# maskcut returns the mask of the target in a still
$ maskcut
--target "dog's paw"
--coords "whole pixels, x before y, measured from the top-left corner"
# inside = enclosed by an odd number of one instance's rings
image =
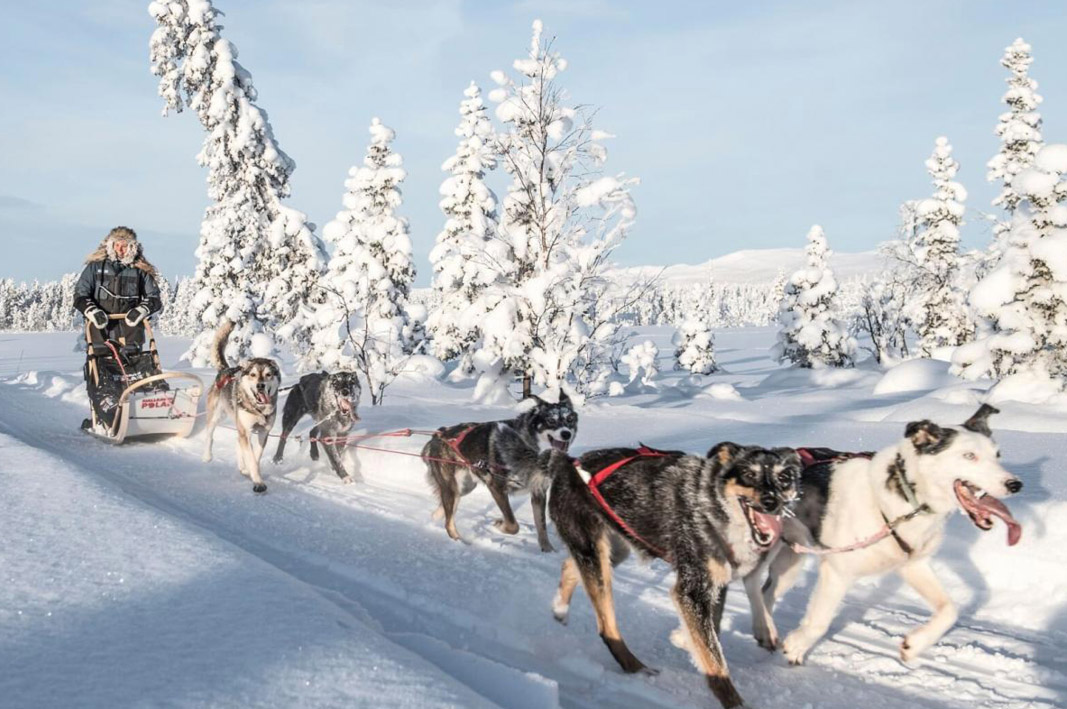
[[[344,485],[350,485],[354,483],[354,478],[348,475],[344,475],[346,476],[341,477],[341,480]]]
[[[210,463],[213,459],[212,453],[206,451],[201,457],[202,462],[206,463]]]
[[[900,660],[905,663],[913,662],[925,649],[925,646],[908,636],[900,643],[899,654]]]
[[[276,455],[271,459],[274,464],[277,465],[281,464],[283,461],[283,457],[281,456]]]
[[[780,642],[776,632],[764,628],[762,629],[754,629],[753,635],[759,646],[773,653],[779,646]]]
[[[507,524],[503,519],[498,519],[493,522],[494,527],[503,533],[511,535],[519,533],[519,525],[516,523]]]
[[[563,625],[567,625],[569,616],[570,603],[564,603],[560,595],[558,591],[553,600],[552,607],[553,616],[556,621]]]
[[[685,628],[680,626],[671,631],[669,638],[672,645],[679,649],[686,651],[689,651],[689,643],[688,632]]]
[[[266,492],[267,488],[267,484],[260,482],[262,483],[253,483],[253,493],[262,493]]]
[[[804,658],[808,648],[803,641],[794,632],[787,636],[782,644],[783,653],[791,665],[798,665],[803,664]]]
[[[757,637],[756,639],[759,646],[772,653],[778,649],[780,643],[776,635],[770,635],[765,637]]]
[[[551,543],[547,541],[541,544],[540,543],[540,548],[541,552],[546,553],[554,553],[556,550]]]

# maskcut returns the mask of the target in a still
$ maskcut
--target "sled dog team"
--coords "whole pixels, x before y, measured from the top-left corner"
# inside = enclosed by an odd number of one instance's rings
[[[663,559],[677,572],[672,595],[681,623],[671,640],[688,651],[724,708],[744,705],[731,680],[718,635],[727,589],[732,580],[742,579],[751,607],[755,640],[769,651],[781,647],[791,664],[800,664],[811,647],[826,633],[845,594],[858,578],[894,571],[933,608],[931,620],[910,632],[900,644],[900,659],[909,661],[937,642],[954,623],[958,614],[929,561],[941,543],[947,515],[960,507],[982,531],[992,528],[994,516],[1007,524],[1009,546],[1018,542],[1022,529],[999,498],[1019,492],[1023,482],[1003,468],[987,419],[998,410],[985,404],[961,426],[940,426],[928,420],[908,423],[902,439],[878,452],[849,454],[820,448],[796,449],[718,442],[704,456],[641,447],[591,450],[574,459],[566,454],[578,431],[578,414],[563,393],[555,404],[533,397],[528,408],[511,420],[445,425],[426,444],[421,452],[448,536],[460,540],[454,517],[460,498],[483,482],[502,512],[496,528],[511,535],[520,531],[508,498],[514,491],[529,491],[540,550],[551,552],[545,508],[567,550],[551,612],[565,625],[573,595],[580,582],[593,605],[599,635],[624,672],[655,673],[634,655],[619,632],[612,592],[612,570],[635,549],[641,557]],[[259,463],[277,412],[280,370],[272,360],[257,358],[229,367],[223,351],[233,325],[226,323],[216,335],[214,353],[218,374],[208,396],[205,460],[210,460],[213,431],[225,412],[237,423],[240,472],[252,479],[254,492],[265,492]],[[354,373],[310,374],[302,377],[287,399],[275,462],[281,462],[288,434],[305,414],[313,418],[312,438],[320,439],[333,470],[345,483],[352,480],[342,461],[344,437],[358,420],[359,382]],[[780,640],[772,615],[775,602],[795,583],[805,552],[819,555],[818,579],[800,626]],[[319,453],[313,440],[310,453],[316,461]]]

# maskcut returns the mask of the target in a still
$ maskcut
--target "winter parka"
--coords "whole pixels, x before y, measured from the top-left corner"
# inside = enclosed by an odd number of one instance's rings
[[[131,248],[124,259],[118,260],[113,247],[114,236],[109,235],[87,259],[85,267],[75,286],[73,307],[84,315],[87,308],[94,304],[109,314],[122,314],[143,304],[151,315],[163,309],[159,288],[155,278],[156,270],[141,254],[140,247],[135,238],[131,240]]]

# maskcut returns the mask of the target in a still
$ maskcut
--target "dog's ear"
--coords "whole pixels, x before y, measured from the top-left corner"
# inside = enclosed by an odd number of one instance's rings
[[[989,417],[1000,412],[998,409],[988,404],[984,404],[961,426],[965,429],[992,438],[992,432],[989,426],[988,421]]]
[[[539,405],[543,405],[546,403],[536,395],[532,395],[522,399],[515,405],[515,410],[519,413],[525,413],[530,411]]]
[[[920,454],[929,454],[938,452],[942,444],[951,432],[926,419],[908,423],[905,430],[905,437],[909,439]]]
[[[569,407],[573,406],[570,398],[564,390],[560,389],[560,393],[558,399],[558,405],[564,405]]]
[[[730,442],[720,442],[711,448],[707,453],[706,457],[715,461],[724,466],[728,465],[735,459],[742,448],[740,445]]]
[[[777,448],[773,450],[782,460],[785,465],[790,467],[794,467],[799,470],[802,466],[802,461],[798,452],[792,448]]]

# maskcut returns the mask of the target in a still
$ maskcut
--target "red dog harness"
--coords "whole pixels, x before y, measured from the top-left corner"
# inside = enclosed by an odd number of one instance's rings
[[[436,431],[434,435],[444,441],[459,459],[459,463],[468,468],[485,472],[494,476],[493,468],[506,471],[503,466],[495,465],[489,461],[481,460],[474,462],[470,461],[461,451],[460,446],[465,438],[470,433],[478,426],[483,424],[476,424],[466,428],[454,437],[450,438],[444,436],[441,430]]]
[[[629,463],[637,459],[645,457],[663,457],[670,454],[641,445],[635,455],[620,460],[607,466],[598,472],[590,475],[587,486],[594,498],[607,515],[629,536],[662,558],[669,560],[669,554],[644,539],[623,520],[610,505],[599,490],[599,486],[610,476]],[[575,467],[579,467],[579,460],[574,460]]]

